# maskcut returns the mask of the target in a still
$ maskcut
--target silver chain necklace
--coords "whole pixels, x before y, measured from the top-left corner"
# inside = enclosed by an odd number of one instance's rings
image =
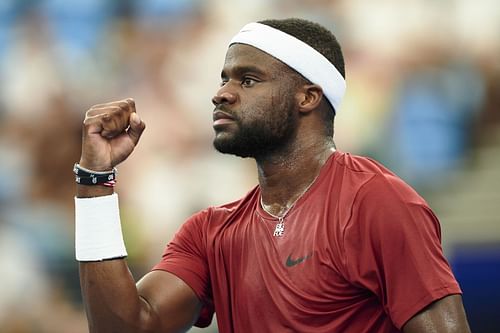
[[[276,224],[273,236],[278,237],[279,237],[283,236],[285,229],[285,227],[284,220],[287,215],[295,205],[299,199],[303,197],[306,192],[310,189],[315,182],[319,176],[320,172],[321,173],[321,169],[312,181],[301,193],[284,213],[279,216],[277,216],[268,211],[265,207],[263,202],[262,195],[260,197],[260,204],[262,209],[268,214],[274,218],[278,220],[278,223]]]

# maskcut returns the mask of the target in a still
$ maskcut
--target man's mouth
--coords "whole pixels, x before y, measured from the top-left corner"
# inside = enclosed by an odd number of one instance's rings
[[[232,116],[228,113],[219,109],[215,109],[213,113],[213,127],[220,126],[225,124],[234,123],[235,121],[234,117]]]

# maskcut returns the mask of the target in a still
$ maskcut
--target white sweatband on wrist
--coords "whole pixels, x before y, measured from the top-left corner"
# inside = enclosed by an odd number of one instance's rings
[[[255,47],[281,61],[299,73],[314,84],[318,84],[323,90],[325,96],[334,108],[335,112],[338,112],[341,101],[345,93],[346,87],[345,80],[333,64],[324,56],[312,47],[291,35],[266,25],[254,22],[246,25],[231,40],[230,45],[236,43],[246,44]]]
[[[119,210],[118,195],[115,193],[111,195],[92,198],[75,198],[75,241],[76,259],[79,261],[100,261],[128,256],[123,239],[120,220]]]

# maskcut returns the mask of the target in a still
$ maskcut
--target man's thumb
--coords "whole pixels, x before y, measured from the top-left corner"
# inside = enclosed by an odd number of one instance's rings
[[[127,132],[130,138],[131,138],[136,146],[139,140],[139,139],[143,132],[145,128],[145,124],[140,118],[137,114],[136,112],[132,112],[129,119],[130,123],[130,126]]]

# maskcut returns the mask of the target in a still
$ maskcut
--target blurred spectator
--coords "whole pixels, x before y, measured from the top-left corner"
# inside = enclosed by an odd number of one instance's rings
[[[419,53],[418,62],[407,71],[399,87],[395,101],[393,132],[390,138],[393,163],[396,171],[414,185],[420,187],[432,186],[437,187],[442,186],[450,172],[461,166],[470,145],[471,134],[479,112],[484,105],[484,80],[475,66],[464,59],[457,60],[445,49],[429,49],[422,46]]]

